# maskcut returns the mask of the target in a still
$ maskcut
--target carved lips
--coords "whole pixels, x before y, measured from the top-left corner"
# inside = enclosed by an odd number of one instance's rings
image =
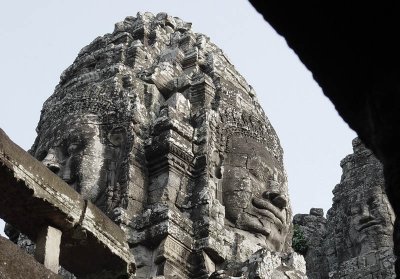
[[[364,230],[373,226],[380,225],[381,223],[382,222],[372,217],[367,218],[369,219],[365,218],[360,219],[359,224],[356,229],[360,232]]]
[[[286,223],[286,217],[282,209],[279,208],[274,205],[268,200],[261,198],[253,197],[252,202],[253,207],[254,205],[254,210],[260,215],[267,218],[268,219],[280,227],[284,226]]]

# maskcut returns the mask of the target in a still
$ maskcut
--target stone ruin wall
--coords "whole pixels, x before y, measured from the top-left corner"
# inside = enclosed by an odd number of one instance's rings
[[[341,160],[341,166],[343,170],[341,181],[334,189],[333,205],[324,219],[322,209],[311,209],[310,214],[296,214],[293,221],[304,238],[307,248],[304,253],[306,261],[308,278],[314,279],[341,278],[395,278],[392,232],[393,233],[394,214],[387,199],[385,191],[382,165],[357,137],[353,142],[354,153]]]

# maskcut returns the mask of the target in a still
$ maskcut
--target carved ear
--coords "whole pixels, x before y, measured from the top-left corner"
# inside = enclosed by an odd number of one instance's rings
[[[119,146],[123,145],[126,139],[126,132],[124,128],[122,127],[115,127],[108,133],[107,137],[110,142],[115,146]]]

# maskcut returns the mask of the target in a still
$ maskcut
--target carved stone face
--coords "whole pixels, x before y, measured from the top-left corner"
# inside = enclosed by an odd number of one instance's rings
[[[391,245],[391,237],[393,229],[393,213],[386,196],[384,194],[379,187],[369,191],[356,192],[351,198],[348,212],[349,214],[349,239],[351,243],[352,256],[358,256],[383,247],[387,247]]]
[[[107,185],[107,167],[105,159],[105,153],[106,149],[100,138],[100,128],[96,116],[88,114],[86,115],[69,116],[59,120],[55,119],[47,128],[43,133],[39,134],[39,139],[37,147],[35,151],[35,157],[44,164],[85,198],[95,203],[98,202]]]
[[[226,218],[233,226],[241,230],[247,231],[254,235],[265,240],[265,246],[274,251],[282,251],[289,230],[290,214],[286,179],[282,168],[271,154],[266,150],[264,146],[253,139],[245,137],[237,136],[232,138],[229,144],[229,150],[224,167],[224,174],[222,184]]]

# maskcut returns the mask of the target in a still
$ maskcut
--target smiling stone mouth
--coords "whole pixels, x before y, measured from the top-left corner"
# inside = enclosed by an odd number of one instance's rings
[[[285,217],[281,210],[273,205],[268,201],[264,199],[254,197],[252,200],[252,204],[254,207],[253,209],[258,213],[263,216],[266,217],[272,221],[276,224],[283,226],[285,223]]]
[[[359,225],[357,229],[358,231],[362,231],[370,227],[375,226],[380,224],[380,222],[375,220],[371,220],[371,221],[366,222]]]

